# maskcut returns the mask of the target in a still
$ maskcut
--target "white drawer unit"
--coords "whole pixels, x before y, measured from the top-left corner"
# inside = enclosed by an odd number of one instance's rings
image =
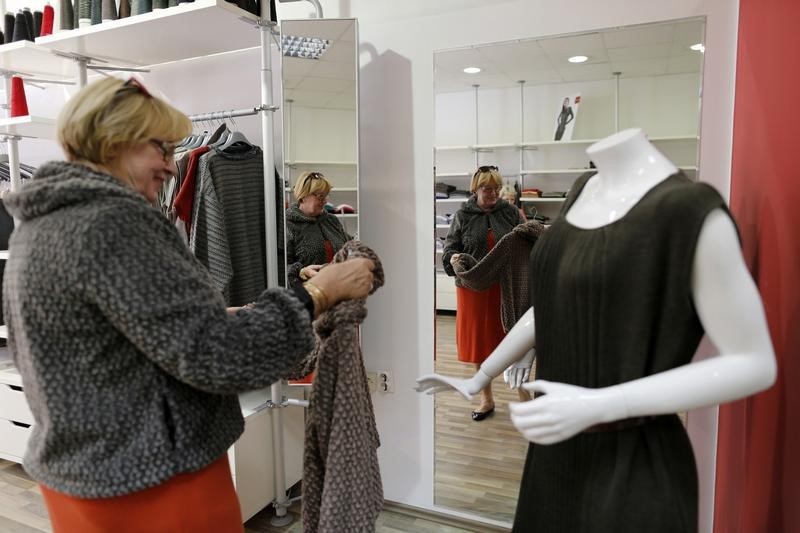
[[[33,424],[33,416],[29,408],[21,386],[15,384],[2,382],[2,375],[0,372],[0,419],[11,420],[24,423]]]
[[[29,437],[31,433],[33,418],[23,393],[21,383],[21,378],[9,360],[0,357],[0,458],[16,462],[22,462]],[[1,348],[4,353],[6,348]]]
[[[456,295],[455,278],[449,276],[442,272],[437,272],[436,279],[436,306],[437,310],[443,310],[456,311]]]
[[[0,458],[19,463],[21,463],[26,449],[27,443],[31,433],[32,427],[30,424],[15,421],[0,419]]]

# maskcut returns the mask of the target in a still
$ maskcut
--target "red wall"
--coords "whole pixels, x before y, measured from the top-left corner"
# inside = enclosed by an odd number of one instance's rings
[[[800,0],[740,0],[731,190],[731,206],[742,236],[744,254],[762,296],[778,362],[778,381],[772,389],[749,399],[720,408],[714,528],[715,533],[759,533],[800,532],[800,97]]]

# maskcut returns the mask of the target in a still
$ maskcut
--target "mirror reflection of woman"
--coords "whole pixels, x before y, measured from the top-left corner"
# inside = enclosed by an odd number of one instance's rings
[[[288,273],[290,285],[295,285],[314,276],[323,265],[329,263],[344,244],[353,238],[344,229],[339,219],[333,214],[326,211],[325,207],[332,185],[320,172],[305,172],[298,177],[293,190],[296,203],[288,207],[286,214],[287,238],[287,255]]]
[[[445,242],[442,265],[449,276],[456,276],[451,262],[457,261],[459,253],[469,253],[479,262],[497,242],[517,225],[524,222],[519,210],[513,205],[499,197],[503,179],[495,166],[482,166],[474,173],[470,187],[471,196],[455,214]],[[496,284],[484,291],[478,292],[464,287],[456,277],[457,310],[456,317],[456,341],[459,361],[474,364],[478,367],[495,348],[504,336],[500,312],[500,286]],[[481,393],[481,401],[478,409],[472,412],[472,420],[481,421],[494,412],[494,400],[490,383]]]

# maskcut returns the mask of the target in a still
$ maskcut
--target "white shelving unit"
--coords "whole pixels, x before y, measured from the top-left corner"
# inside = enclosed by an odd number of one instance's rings
[[[221,53],[261,47],[262,51],[270,46],[269,29],[259,24],[259,18],[224,0],[198,0],[174,7],[38,38],[35,43],[23,42],[0,46],[0,68],[54,79],[75,78],[85,82],[87,64],[139,68],[198,58]],[[264,390],[242,396],[241,401],[246,427],[244,434],[228,452],[244,520],[275,500],[283,503],[287,502],[284,490],[302,477],[304,409],[272,409],[269,402],[282,394],[286,397],[303,396],[303,389],[297,387],[290,391]],[[0,136],[24,137],[55,138],[55,120],[33,116],[0,120]],[[30,429],[21,422],[4,423],[4,404],[0,399],[0,457],[20,461]],[[17,398],[21,398],[21,379],[14,368],[7,365],[0,368],[0,391],[9,385],[20,388]],[[281,465],[276,465],[271,453],[279,441],[285,454]],[[327,165],[354,165],[354,162],[326,162]],[[3,445],[7,442],[14,453],[4,453]],[[7,336],[6,326],[0,326],[0,335]]]
[[[26,138],[55,139],[56,135],[56,121],[53,119],[28,115],[16,117],[0,119],[0,136],[4,135],[8,135]]]
[[[150,66],[261,46],[259,32],[253,26],[258,22],[258,17],[224,0],[197,0],[192,2],[87,27],[57,33],[36,39],[36,45],[59,53],[105,60],[114,65]],[[143,36],[158,36],[153,38],[143,38]]]

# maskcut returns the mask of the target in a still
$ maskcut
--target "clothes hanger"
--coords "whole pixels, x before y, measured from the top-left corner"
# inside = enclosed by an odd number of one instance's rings
[[[253,146],[251,142],[245,137],[245,135],[236,129],[234,129],[229,136],[225,142],[221,146],[217,147],[217,151],[223,151],[237,144],[243,144],[249,147]],[[229,117],[234,125],[234,128],[236,128],[235,121],[233,117]]]

